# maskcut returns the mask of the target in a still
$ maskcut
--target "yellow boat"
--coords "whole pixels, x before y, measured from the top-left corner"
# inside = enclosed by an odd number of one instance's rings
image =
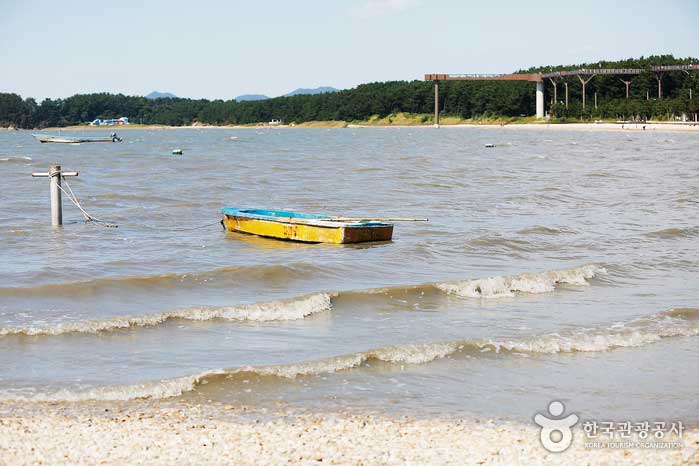
[[[393,224],[378,221],[342,218],[295,212],[254,209],[222,208],[224,226],[227,230],[286,240],[314,243],[330,243],[341,244],[392,240]]]

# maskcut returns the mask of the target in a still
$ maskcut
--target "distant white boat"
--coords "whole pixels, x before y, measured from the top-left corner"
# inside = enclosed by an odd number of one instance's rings
[[[282,124],[282,120],[278,119],[272,119],[269,123],[270,126],[277,126]]]
[[[108,137],[74,137],[58,136],[42,134],[32,134],[36,139],[42,143],[60,143],[75,144],[91,142],[120,142],[123,140],[115,134],[117,133],[112,133],[112,135]]]

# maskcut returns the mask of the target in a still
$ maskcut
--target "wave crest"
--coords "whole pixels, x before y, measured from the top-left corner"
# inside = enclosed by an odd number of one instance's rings
[[[11,156],[7,157],[4,157],[0,158],[0,162],[17,163],[25,163],[29,162],[33,160],[31,157],[25,156]]]
[[[232,321],[246,321],[263,322],[293,320],[302,319],[313,314],[329,310],[332,306],[330,293],[318,293],[302,297],[285,300],[230,307],[195,307],[141,316],[128,316],[99,320],[64,323],[42,326],[0,328],[0,336],[21,335],[29,336],[50,335],[60,335],[70,333],[95,333],[140,327],[146,327],[159,325],[171,320],[205,321],[218,319]]]
[[[355,298],[386,293],[404,292],[416,295],[445,292],[468,298],[496,298],[511,297],[518,293],[542,293],[554,291],[559,284],[566,284],[582,286],[588,285],[588,280],[598,275],[607,273],[605,268],[595,265],[585,265],[580,267],[564,270],[539,273],[527,273],[511,276],[500,276],[488,278],[407,286],[336,292],[322,292],[285,300],[245,305],[217,307],[211,306],[192,307],[138,316],[122,316],[86,321],[58,323],[47,325],[12,327],[0,327],[0,337],[16,335],[35,336],[51,336],[75,333],[96,333],[135,328],[158,326],[170,320],[208,321],[218,319],[232,321],[254,321],[259,322],[297,320],[332,308],[332,300],[338,296]],[[51,288],[55,285],[44,285]]]
[[[132,292],[172,289],[197,288],[203,285],[212,286],[228,286],[232,283],[250,282],[277,283],[287,283],[292,280],[315,278],[329,273],[328,269],[308,263],[293,263],[289,264],[238,266],[232,266],[215,269],[189,273],[169,273],[154,275],[115,277],[105,277],[73,282],[40,284],[28,287],[0,287],[0,297],[39,297],[62,296],[70,297],[95,295],[117,291]]]
[[[667,240],[682,238],[690,238],[699,236],[699,227],[687,227],[683,228],[669,228],[652,232],[644,233],[643,236],[650,238],[666,239]]]
[[[518,293],[542,293],[554,291],[558,284],[567,284],[581,286],[589,285],[588,280],[598,275],[607,274],[606,268],[595,265],[585,265],[580,267],[557,271],[549,271],[541,273],[527,273],[511,276],[501,276],[479,279],[439,283],[435,286],[442,291],[464,297],[481,298],[494,298],[511,297]]]
[[[392,346],[328,358],[280,365],[254,366],[215,370],[195,375],[125,386],[98,387],[81,390],[62,390],[51,393],[42,393],[19,396],[15,393],[5,393],[1,398],[19,401],[72,401],[95,400],[127,400],[137,398],[165,398],[179,396],[186,392],[195,390],[198,385],[224,379],[248,378],[251,374],[286,379],[332,373],[353,369],[371,361],[379,361],[391,364],[421,364],[447,357],[461,355],[476,357],[487,355],[514,355],[522,353],[537,355],[582,352],[599,352],[628,347],[638,347],[653,343],[665,338],[699,336],[699,308],[676,308],[647,317],[600,328],[593,328],[505,340],[472,340]]]

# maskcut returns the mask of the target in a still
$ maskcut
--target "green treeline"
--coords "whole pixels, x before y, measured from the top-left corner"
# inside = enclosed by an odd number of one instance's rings
[[[689,71],[666,72],[662,74],[662,99],[658,99],[658,84],[654,73],[648,71],[639,75],[621,76],[608,76],[598,75],[591,79],[586,86],[586,109],[582,110],[582,85],[577,77],[567,77],[569,92],[569,108],[565,109],[565,89],[563,81],[559,81],[557,88],[557,103],[552,106],[553,98],[553,86],[548,79],[545,83],[545,108],[557,117],[574,120],[581,119],[643,119],[668,120],[686,114],[699,112],[699,71]],[[699,63],[696,58],[676,58],[671,55],[662,55],[615,61],[604,61],[567,66],[547,67],[537,67],[520,71],[528,73],[598,68],[635,68],[648,69],[654,65],[682,65]],[[622,79],[630,81],[630,97],[626,100],[626,87]],[[595,92],[597,96],[597,108],[595,109]]]
[[[335,120],[362,121],[374,116],[383,117],[398,112],[432,114],[434,109],[434,83],[415,80],[364,84],[352,89],[331,93],[272,98],[267,100],[242,102],[217,100],[212,101],[177,98],[154,99],[105,93],[77,95],[64,99],[46,99],[40,103],[31,98],[22,99],[18,94],[0,93],[0,126],[15,126],[21,128],[35,128],[83,124],[98,118],[105,119],[126,116],[134,123],[172,125],[188,125],[196,122],[213,125],[248,124],[280,119],[288,123]],[[651,72],[631,77],[630,98],[626,99],[625,86],[617,76],[595,76],[587,85],[587,104],[584,112],[582,108],[581,85],[577,77],[568,77],[569,107],[564,106],[565,91],[563,81],[558,82],[557,102],[553,103],[553,87],[547,79],[545,86],[546,110],[556,117],[570,120],[612,118],[670,119],[685,113],[699,113],[699,72],[664,72],[662,83],[663,99],[657,99],[657,81]],[[495,117],[515,117],[534,114],[535,104],[535,85],[525,82],[466,81],[440,82],[440,110],[442,115],[464,118]],[[525,73],[592,68],[647,68],[652,65],[663,65],[699,63],[695,58],[677,59],[669,54],[618,61],[607,61],[566,66],[533,68],[520,71]],[[593,102],[597,94],[597,108]]]

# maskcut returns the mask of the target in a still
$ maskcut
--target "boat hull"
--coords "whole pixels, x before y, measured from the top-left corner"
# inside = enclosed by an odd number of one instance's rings
[[[393,230],[393,224],[371,222],[367,223],[343,224],[338,222],[318,220],[270,219],[256,218],[242,214],[229,215],[224,213],[224,225],[226,230],[285,240],[312,243],[322,243],[345,244],[368,242],[391,241]]]
[[[42,143],[54,143],[77,144],[91,142],[101,142],[108,143],[115,142],[113,138],[90,138],[64,137],[54,136],[38,135],[34,135],[35,138]]]

